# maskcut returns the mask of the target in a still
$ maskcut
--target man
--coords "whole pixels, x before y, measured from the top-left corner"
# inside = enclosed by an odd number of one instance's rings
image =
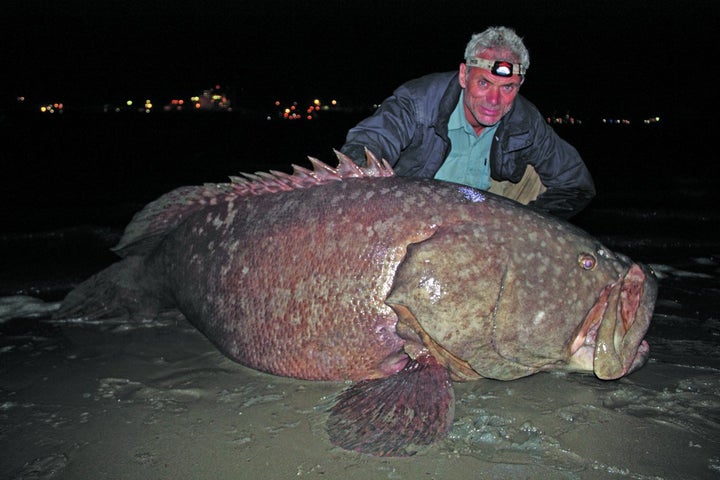
[[[564,218],[569,218],[586,206],[595,194],[595,188],[590,174],[577,151],[554,132],[534,105],[518,93],[529,66],[529,54],[520,37],[511,29],[504,27],[490,27],[481,33],[473,35],[465,50],[465,62],[459,65],[459,72],[435,73],[411,81],[399,87],[372,116],[362,121],[348,132],[346,142],[341,151],[358,162],[364,161],[364,148],[389,162],[397,175],[440,179],[468,185],[512,198],[531,207]]]

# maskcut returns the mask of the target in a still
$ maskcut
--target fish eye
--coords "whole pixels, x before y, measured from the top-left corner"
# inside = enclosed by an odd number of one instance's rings
[[[587,253],[581,253],[578,257],[578,263],[581,268],[585,270],[593,270],[597,264],[597,260],[593,254]]]

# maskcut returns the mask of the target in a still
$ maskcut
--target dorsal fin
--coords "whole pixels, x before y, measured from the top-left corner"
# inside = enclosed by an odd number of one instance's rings
[[[366,149],[367,162],[365,167],[360,167],[351,159],[337,150],[335,152],[339,162],[336,168],[331,167],[325,163],[313,157],[307,157],[313,166],[312,170],[296,165],[292,165],[293,175],[271,170],[267,173],[261,171],[254,174],[241,174],[246,178],[236,177],[231,177],[232,191],[236,196],[257,195],[298,188],[306,188],[348,178],[375,177],[385,177],[393,175],[392,167],[384,160],[378,160],[370,151]]]
[[[341,181],[346,178],[383,177],[393,176],[393,170],[386,160],[379,160],[366,148],[366,167],[360,167],[351,159],[337,150],[338,166],[333,168],[317,159],[309,157],[313,170],[292,164],[293,174],[271,170],[271,172],[241,173],[242,177],[238,176],[230,177],[230,183],[223,183],[181,187],[165,194],[147,205],[135,215],[126,228],[120,242],[112,249],[121,256],[141,255],[154,248],[167,233],[171,231],[191,214],[205,207],[230,201],[234,198],[255,195],[261,195],[322,185],[334,181]]]

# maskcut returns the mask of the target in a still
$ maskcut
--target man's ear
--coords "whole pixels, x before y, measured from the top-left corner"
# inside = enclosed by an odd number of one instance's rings
[[[466,87],[466,71],[467,67],[465,63],[461,63],[459,67],[459,83],[461,87],[461,88],[465,89]]]

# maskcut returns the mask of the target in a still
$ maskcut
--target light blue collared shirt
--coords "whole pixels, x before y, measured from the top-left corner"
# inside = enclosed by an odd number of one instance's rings
[[[490,185],[490,175],[489,156],[494,134],[497,129],[497,124],[491,127],[486,127],[478,136],[465,117],[461,96],[449,119],[448,126],[448,134],[451,144],[451,150],[447,158],[433,178],[471,186],[486,191]]]

